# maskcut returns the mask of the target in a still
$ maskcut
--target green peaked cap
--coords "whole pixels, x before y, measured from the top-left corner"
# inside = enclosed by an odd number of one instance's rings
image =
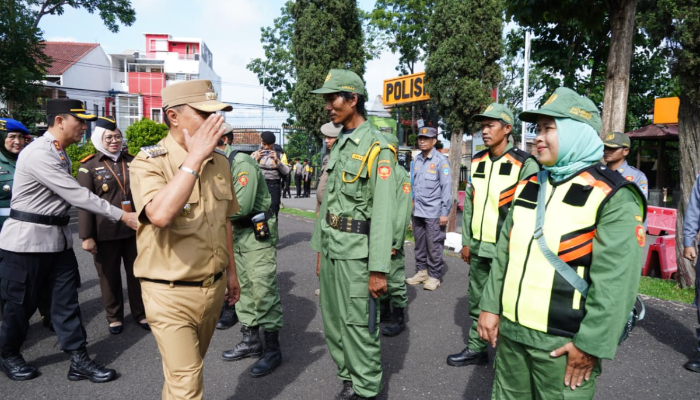
[[[596,132],[600,132],[602,127],[602,123],[599,111],[593,102],[589,99],[580,95],[571,89],[564,87],[560,87],[553,93],[540,109],[537,110],[525,111],[519,114],[519,119],[526,122],[537,123],[537,118],[541,115],[557,118],[569,118],[587,124],[593,128]]]

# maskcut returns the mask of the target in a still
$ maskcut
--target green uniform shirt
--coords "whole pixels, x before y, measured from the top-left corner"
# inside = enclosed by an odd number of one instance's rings
[[[230,217],[232,223],[249,217],[254,214],[269,210],[271,205],[271,197],[267,187],[261,170],[256,161],[249,155],[240,152],[235,155],[231,168],[236,196],[241,207],[238,213]],[[268,221],[271,237],[267,240],[259,241],[255,239],[252,227],[236,229],[234,225],[234,250],[244,252],[266,248],[276,245],[278,241],[278,230],[276,217],[273,215]]]
[[[368,270],[386,273],[390,272],[390,262],[392,242],[394,236],[393,211],[396,198],[396,168],[395,155],[388,147],[387,141],[381,135],[367,120],[351,133],[342,133],[332,149],[327,167],[328,179],[323,203],[316,224],[311,242],[311,248],[331,259],[354,260],[368,258]],[[326,212],[354,220],[371,221],[370,235],[344,232],[332,228],[326,221]],[[382,145],[368,172],[368,151],[377,142]]]
[[[599,358],[613,359],[616,351],[619,338],[633,305],[634,297],[637,293],[640,276],[641,255],[640,244],[636,238],[635,232],[639,222],[634,218],[639,216],[642,201],[630,187],[624,187],[614,194],[605,205],[601,213],[593,240],[592,261],[590,268],[590,277],[591,283],[585,305],[586,314],[573,340],[574,345],[581,350]],[[512,207],[502,229],[497,245],[496,255],[491,264],[491,271],[479,307],[484,311],[500,315],[503,281],[509,259],[509,246],[510,232],[513,224]],[[572,341],[572,338],[552,335],[527,328],[502,317],[499,326],[500,334],[518,342],[543,350],[550,351]]]
[[[393,248],[399,250],[403,248],[406,233],[411,219],[412,209],[412,200],[410,176],[409,172],[399,166],[395,169],[397,186],[396,195],[397,200],[395,207],[396,215],[394,219],[394,243]]]
[[[9,217],[9,211],[12,194],[12,187],[16,165],[15,161],[8,160],[1,152],[0,154],[0,211],[3,211],[0,215],[0,230],[4,223]],[[5,213],[2,209],[7,209]],[[7,213],[8,215],[2,215]]]
[[[468,187],[465,191],[465,196],[463,212],[462,233],[462,246],[469,246],[470,253],[484,258],[494,258],[496,255],[496,244],[486,242],[482,242],[472,237],[471,222],[474,207],[472,190]],[[528,158],[524,162],[519,175],[519,180],[522,180],[539,171],[539,166],[534,158]],[[508,142],[504,154],[514,146]]]

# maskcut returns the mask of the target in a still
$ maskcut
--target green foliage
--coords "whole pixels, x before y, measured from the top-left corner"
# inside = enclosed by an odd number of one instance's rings
[[[324,108],[325,102],[322,96],[308,93],[312,90],[321,87],[330,69],[337,68],[352,70],[361,77],[364,76],[366,55],[363,47],[364,43],[361,20],[355,1],[337,0],[299,0],[291,4],[291,13],[294,20],[294,30],[291,41],[297,78],[292,96],[296,118],[299,124],[318,134],[318,128],[329,120]]]
[[[414,68],[416,62],[424,59],[427,54],[428,36],[428,23],[434,3],[434,0],[377,0],[375,7],[371,14],[371,23],[386,34],[386,44],[392,52],[400,54],[399,65],[395,68],[402,74],[411,74],[415,72]]]
[[[314,220],[316,220],[316,213],[312,211],[300,210],[300,209],[285,207],[281,207],[280,209],[280,213],[293,215]]]
[[[429,57],[426,65],[427,91],[436,102],[439,113],[447,124],[447,132],[469,131],[470,117],[479,112],[481,108],[491,103],[490,94],[500,81],[501,75],[497,61],[501,58],[503,51],[502,34],[503,26],[502,13],[503,5],[500,0],[463,0],[436,0],[433,13],[429,22]]]
[[[415,134],[411,134],[408,136],[408,140],[407,144],[410,146],[416,146],[417,140],[417,135]]]
[[[681,288],[677,282],[670,280],[666,280],[644,276],[642,276],[639,285],[638,293],[663,300],[680,302],[690,304],[692,304],[694,299],[694,287],[685,288]]]
[[[148,146],[156,144],[167,135],[168,129],[166,125],[161,123],[157,123],[149,119],[144,118],[130,126],[126,130],[126,135],[129,153],[135,156],[139,152],[141,147]]]
[[[28,8],[33,9],[33,15],[35,20],[34,25],[38,26],[40,19],[46,15],[62,15],[67,7],[78,9],[83,8],[91,14],[98,12],[104,24],[111,32],[116,33],[119,31],[119,23],[130,27],[135,21],[135,10],[132,8],[130,0],[24,0],[23,3],[27,4]]]
[[[72,165],[72,175],[76,178],[80,164],[80,160],[81,160],[91,154],[95,154],[96,150],[91,141],[87,141],[79,143],[68,146],[65,150],[66,154],[71,161]]]

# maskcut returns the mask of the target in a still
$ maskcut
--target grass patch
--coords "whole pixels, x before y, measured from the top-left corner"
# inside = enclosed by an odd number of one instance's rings
[[[293,208],[289,208],[285,207],[286,208],[280,208],[280,213],[291,214],[289,215],[294,215],[311,219],[316,219],[316,215],[315,212],[302,210]]]
[[[693,302],[695,293],[694,291],[694,287],[683,289],[674,281],[642,276],[640,281],[638,293],[664,300],[675,301],[690,304]]]

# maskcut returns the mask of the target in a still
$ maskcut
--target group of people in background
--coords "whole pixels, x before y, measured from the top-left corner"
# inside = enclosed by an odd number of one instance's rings
[[[84,250],[94,254],[110,334],[120,334],[125,327],[120,264],[125,265],[129,302],[134,323],[154,334],[161,355],[164,376],[163,399],[203,398],[203,360],[215,329],[241,322],[241,341],[221,355],[226,362],[257,358],[250,373],[257,378],[271,373],[283,362],[279,338],[284,321],[277,279],[278,215],[285,177],[294,176],[298,197],[309,197],[312,167],[297,160],[290,169],[277,149],[273,132],[261,133],[262,148],[250,155],[232,149],[231,128],[217,111],[231,111],[231,106],[218,101],[210,81],[197,80],[172,84],[162,90],[164,120],[170,131],[157,145],[142,148],[135,157],[122,151],[123,135],[112,118],[89,115],[80,101],[65,99],[48,101],[49,131],[25,148],[27,129],[15,120],[0,119],[0,295],[3,311],[0,333],[0,369],[12,380],[34,379],[39,373],[20,353],[32,314],[45,303],[63,351],[70,355],[69,379],[105,382],[116,378],[116,371],[91,361],[85,348],[86,340],[77,293],[80,280],[66,213],[71,206],[79,207],[79,235]],[[630,140],[616,132],[600,136],[600,113],[592,101],[567,88],[558,88],[540,109],[520,113],[519,119],[537,125],[536,158],[510,144],[515,117],[506,106],[494,102],[476,116],[487,149],[472,157],[463,215],[461,259],[469,264],[469,316],[473,320],[465,349],[446,359],[450,366],[486,365],[488,344],[497,348],[492,399],[593,398],[602,360],[613,358],[636,298],[645,232],[647,179],[625,162]],[[450,160],[435,148],[438,130],[426,126],[418,131],[418,153],[411,174],[397,161],[399,139],[376,129],[365,117],[366,90],[362,79],[354,72],[334,68],[314,94],[322,95],[330,122],[320,128],[328,154],[324,157],[317,189],[317,217],[310,246],[318,255],[316,268],[325,339],[340,382],[337,399],[374,399],[383,387],[379,333],[392,338],[406,329],[407,283],[433,292],[441,285],[446,224],[455,202],[452,195]],[[81,160],[77,181],[71,177],[71,163],[63,149],[81,139],[87,121],[97,121],[91,137],[96,153]],[[416,272],[406,280],[404,242],[411,220],[415,244]],[[695,260],[694,243],[686,242],[687,258]],[[689,235],[698,231],[697,217],[688,229]]]

